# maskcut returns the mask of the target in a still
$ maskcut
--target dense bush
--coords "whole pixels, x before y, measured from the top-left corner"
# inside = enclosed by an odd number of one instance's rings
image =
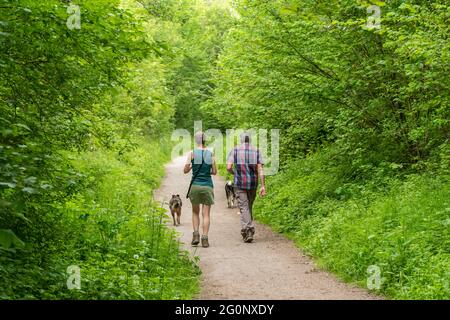
[[[153,299],[178,299],[191,297],[197,290],[198,268],[180,249],[174,234],[165,228],[162,210],[152,200],[152,193],[162,176],[162,167],[169,153],[165,138],[170,132],[174,113],[173,100],[167,88],[169,66],[154,37],[159,31],[153,24],[158,18],[139,8],[134,1],[79,1],[81,29],[69,29],[66,24],[69,15],[66,2],[54,0],[42,1],[15,0],[0,2],[0,68],[0,276],[1,282],[0,295],[1,299],[54,299],[63,298],[108,299],[138,298]],[[81,268],[81,291],[68,289],[66,282],[69,275],[65,272],[71,264]]]
[[[283,159],[302,156],[319,148],[325,143],[337,144],[341,153],[349,155],[355,163],[352,167],[359,173],[361,167],[386,162],[408,167],[435,155],[435,150],[448,143],[450,129],[449,86],[449,48],[447,42],[448,28],[448,11],[445,1],[392,1],[381,3],[382,19],[381,30],[366,28],[368,2],[343,0],[334,2],[298,1],[239,1],[240,18],[225,39],[225,48],[219,58],[215,81],[214,97],[202,105],[204,112],[215,119],[222,128],[247,127],[278,128],[282,130],[282,145]]]
[[[191,298],[198,285],[198,268],[180,248],[174,233],[165,227],[166,217],[163,210],[151,199],[152,192],[163,174],[162,163],[168,160],[167,153],[160,152],[158,144],[150,144],[140,141],[140,147],[123,155],[119,160],[114,152],[100,151],[67,154],[76,171],[80,173],[83,187],[62,203],[52,203],[53,211],[45,214],[53,216],[52,227],[42,239],[32,241],[26,238],[26,245],[22,248],[2,250],[0,273],[2,277],[1,298],[6,299],[28,298],[33,299],[71,298],[94,299],[182,299]],[[70,275],[65,271],[72,265],[79,266],[81,273],[81,290],[69,290],[66,285]]]
[[[327,156],[320,154],[316,154],[308,158],[292,163],[290,167],[268,181],[268,194],[266,198],[258,202],[255,209],[255,216],[262,221],[270,224],[278,231],[286,233],[319,262],[324,267],[336,273],[346,280],[365,286],[368,277],[367,268],[372,265],[379,266],[383,280],[380,292],[394,298],[423,299],[448,299],[450,295],[450,227],[450,177],[448,173],[439,175],[410,175],[403,180],[383,178],[382,183],[375,179],[363,184],[357,184],[350,182],[336,170],[325,163]]]
[[[167,160],[166,139],[173,127],[191,128],[193,120],[203,120],[205,128],[281,128],[281,174],[268,179],[268,197],[257,204],[257,216],[293,238],[325,266],[350,281],[364,282],[368,265],[379,265],[384,279],[382,292],[394,298],[449,298],[449,198],[450,138],[448,12],[447,1],[396,0],[392,1],[339,0],[333,1],[239,0],[231,3],[196,0],[80,0],[81,29],[71,29],[66,26],[68,1],[0,0],[0,270],[2,298],[189,298],[196,291],[198,270],[179,250],[173,234],[163,227],[162,211],[149,199],[161,176],[162,163]],[[66,291],[66,267],[77,264],[82,270],[82,291]],[[381,29],[368,28],[367,7],[374,4],[381,7]],[[175,274],[176,269],[186,271],[186,280]]]
[[[281,128],[280,159],[283,167],[277,176],[268,178],[268,197],[257,202],[257,217],[292,236],[304,248],[324,265],[348,280],[364,283],[368,265],[379,265],[385,280],[381,292],[396,298],[449,298],[449,212],[450,124],[449,87],[448,4],[444,1],[296,1],[242,1],[235,2],[239,16],[225,39],[224,48],[218,59],[214,80],[213,96],[202,104],[202,111],[221,128]],[[379,5],[381,12],[381,29],[367,27],[369,5]]]

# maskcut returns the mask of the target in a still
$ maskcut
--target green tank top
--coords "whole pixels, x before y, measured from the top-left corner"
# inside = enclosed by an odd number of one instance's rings
[[[213,188],[213,182],[211,177],[212,159],[212,155],[211,151],[207,150],[197,149],[193,149],[194,156],[191,161],[192,165],[192,172],[193,176],[197,175],[194,181],[193,180],[193,185],[209,186],[209,187]],[[201,164],[203,158],[203,166]]]

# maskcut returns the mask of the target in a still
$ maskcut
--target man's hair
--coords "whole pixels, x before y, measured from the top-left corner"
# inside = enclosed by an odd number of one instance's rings
[[[197,145],[201,145],[200,144],[204,145],[205,143],[206,138],[204,132],[200,131],[196,132],[194,138]]]
[[[243,143],[250,143],[251,138],[249,133],[247,132],[245,132],[240,135],[240,142]]]

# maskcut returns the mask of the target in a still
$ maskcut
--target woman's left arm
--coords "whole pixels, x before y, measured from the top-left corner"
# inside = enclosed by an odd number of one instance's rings
[[[189,154],[183,170],[186,175],[191,170],[192,166],[192,165],[191,161],[193,157],[193,153],[192,150]]]

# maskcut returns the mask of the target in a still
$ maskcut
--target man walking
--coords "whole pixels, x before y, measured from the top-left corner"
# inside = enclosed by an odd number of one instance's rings
[[[244,242],[248,243],[252,242],[255,231],[253,220],[252,209],[256,196],[258,184],[258,177],[261,182],[261,186],[259,194],[262,198],[265,194],[265,188],[262,157],[260,151],[250,143],[250,136],[247,132],[240,135],[240,145],[233,149],[228,156],[227,165],[227,171],[234,174],[234,182],[238,203],[240,210],[241,232]]]

